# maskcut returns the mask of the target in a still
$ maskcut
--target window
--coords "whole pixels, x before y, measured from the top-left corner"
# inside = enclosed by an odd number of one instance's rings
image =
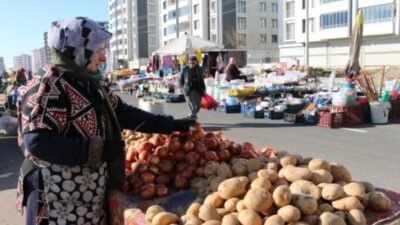
[[[267,34],[260,34],[260,43],[267,43]]]
[[[238,2],[238,6],[237,11],[240,13],[246,13],[246,1],[240,0]]]
[[[216,11],[216,2],[214,1],[212,2],[211,3],[211,11],[214,12]]]
[[[321,5],[322,4],[325,4],[338,1],[343,1],[341,0],[320,0]]]
[[[211,30],[215,30],[216,28],[216,18],[212,18],[211,21]]]
[[[271,11],[274,12],[278,12],[278,4],[276,3],[272,3],[271,6]]]
[[[164,31],[164,36],[167,36],[167,28],[164,28],[163,33]]]
[[[199,13],[199,5],[197,4],[193,6],[193,13],[195,14]]]
[[[363,17],[364,23],[375,23],[391,21],[393,20],[393,14],[394,16],[393,9],[393,4],[386,4],[382,5],[367,7],[361,9],[363,13]]]
[[[199,28],[199,20],[195,20],[194,23],[194,30],[198,30]]]
[[[304,18],[302,21],[302,33],[305,33],[306,31],[306,21]]]
[[[245,46],[246,44],[246,34],[240,33],[238,35],[238,45]]]
[[[260,18],[260,27],[262,28],[266,28],[267,26],[267,19],[265,18]]]
[[[189,7],[187,6],[183,6],[185,7],[179,8],[179,17],[185,16],[189,14]]]
[[[238,17],[238,29],[241,30],[245,30],[247,29],[246,18],[244,17]]]
[[[302,0],[302,9],[306,9],[306,0]]]
[[[342,12],[337,12],[325,14],[322,14],[320,18],[321,29],[327,29],[341,27],[346,26],[348,22],[348,12],[346,11],[340,11]]]
[[[167,2],[165,1],[163,1],[162,5],[163,3],[163,9],[166,9],[167,7]]]
[[[169,25],[168,28],[168,34],[176,33],[176,25]]]
[[[259,5],[259,10],[263,12],[266,12],[267,10],[267,3],[265,2],[260,2]]]
[[[315,0],[310,0],[311,9],[312,8],[316,7],[315,6]]]
[[[272,28],[278,28],[278,21],[279,20],[275,19],[270,20],[272,21]]]
[[[274,43],[278,43],[278,35],[271,35],[271,42]]]
[[[287,18],[294,17],[295,15],[294,1],[290,1],[292,2],[287,2],[286,5],[286,16]]]
[[[216,34],[212,34],[211,37],[211,41],[213,42],[217,42],[217,38]]]
[[[286,39],[287,40],[291,40],[295,39],[295,24],[293,23],[287,23],[286,26],[286,34],[285,32],[286,36],[285,35]]]
[[[163,22],[167,22],[167,15],[163,15]]]
[[[309,18],[309,32],[313,33],[314,31],[315,33],[315,23],[314,18]]]
[[[169,11],[168,14],[168,18],[169,20],[177,18],[176,17],[176,12],[174,9],[173,11]]]

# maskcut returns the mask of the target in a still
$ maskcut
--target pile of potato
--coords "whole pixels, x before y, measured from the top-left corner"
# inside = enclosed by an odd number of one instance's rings
[[[366,207],[376,211],[385,211],[391,208],[390,199],[383,193],[375,190],[374,186],[370,183],[353,181],[350,172],[342,165],[335,163],[330,163],[322,159],[303,158],[298,155],[291,155],[280,152],[278,158],[267,158],[260,156],[254,159],[233,159],[228,163],[217,163],[213,162],[206,165],[203,178],[197,177],[191,181],[191,186],[199,190],[199,196],[188,208],[186,214],[180,218],[176,215],[167,212],[159,206],[152,206],[146,211],[146,219],[154,225],[178,224],[203,225],[282,225],[286,224],[295,225],[343,225],[347,224],[356,225],[367,224],[363,211]]]

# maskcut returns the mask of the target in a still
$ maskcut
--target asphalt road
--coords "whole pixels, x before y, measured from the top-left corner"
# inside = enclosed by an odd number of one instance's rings
[[[199,115],[199,120],[206,130],[221,130],[229,139],[239,142],[250,141],[258,148],[270,146],[278,150],[283,150],[295,154],[299,154],[305,157],[320,157],[332,162],[337,162],[346,166],[350,171],[354,180],[371,182],[376,186],[400,192],[400,123],[376,126],[370,125],[358,127],[334,129],[321,128],[316,126],[306,126],[289,124],[281,120],[276,121],[244,118],[239,114],[226,114],[219,112],[202,110]],[[22,157],[17,145],[15,137],[0,137],[0,224],[9,225],[24,224],[24,220],[16,210],[15,205],[17,176]],[[165,107],[165,113],[172,115],[176,118],[186,117],[188,111],[185,103],[167,103]],[[137,105],[137,101],[126,95],[121,93],[122,98],[130,104]]]

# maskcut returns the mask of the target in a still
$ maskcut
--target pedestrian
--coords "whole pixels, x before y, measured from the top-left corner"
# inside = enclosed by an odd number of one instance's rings
[[[197,115],[200,110],[201,106],[201,101],[202,97],[205,93],[205,85],[203,77],[202,70],[198,64],[197,57],[193,56],[189,58],[188,66],[183,67],[180,77],[180,85],[182,89],[184,95],[190,111],[188,118],[193,118],[191,119],[198,120]]]
[[[52,50],[52,65],[43,76],[33,78],[22,92],[19,137],[19,143],[26,157],[22,165],[17,189],[19,193],[17,204],[19,209],[26,205],[26,225],[49,224],[106,224],[106,193],[111,190],[121,188],[125,178],[125,166],[124,143],[121,139],[121,129],[129,129],[147,133],[161,133],[168,134],[174,131],[188,131],[195,121],[186,119],[175,119],[171,116],[152,114],[126,104],[116,95],[108,90],[98,69],[101,63],[107,62],[104,50],[112,35],[93,20],[80,17],[65,21],[53,22],[48,32],[49,45]]]
[[[21,67],[17,72],[16,81],[17,81],[17,85],[22,86],[20,85],[25,85],[27,81],[25,73],[25,69]]]
[[[226,81],[230,82],[232,80],[240,79],[245,80],[246,83],[247,81],[247,77],[242,75],[241,74],[241,70],[240,72],[239,68],[236,63],[235,59],[232,56],[229,60],[229,62],[226,68],[226,78],[225,76]]]

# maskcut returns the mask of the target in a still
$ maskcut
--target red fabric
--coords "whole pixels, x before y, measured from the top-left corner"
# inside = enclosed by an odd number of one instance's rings
[[[202,108],[210,110],[212,109],[216,109],[218,106],[218,102],[209,95],[207,94],[206,94],[202,97],[201,106]]]

